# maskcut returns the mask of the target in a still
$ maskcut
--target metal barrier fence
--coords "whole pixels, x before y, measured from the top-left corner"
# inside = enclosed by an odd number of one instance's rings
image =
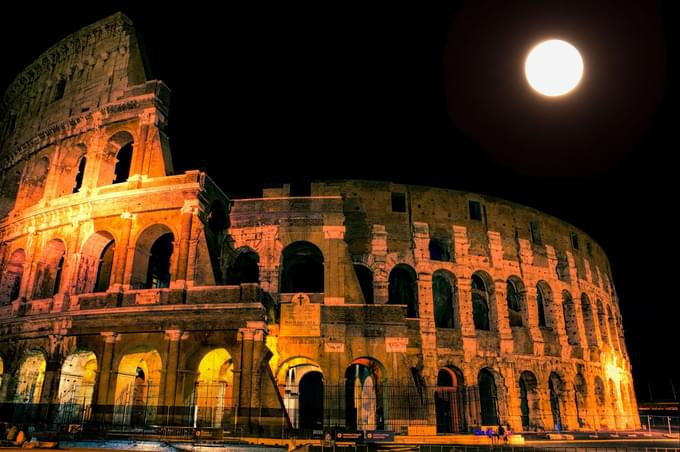
[[[641,427],[651,432],[656,432],[672,434],[676,434],[680,433],[680,416],[670,416],[648,415],[640,415]]]

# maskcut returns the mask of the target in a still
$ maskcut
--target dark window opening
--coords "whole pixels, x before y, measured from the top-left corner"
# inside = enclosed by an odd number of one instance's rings
[[[65,90],[66,84],[66,80],[64,79],[60,79],[55,86],[52,102],[54,102],[63,98]]]
[[[592,245],[590,241],[586,242],[586,249],[588,256],[592,257]]]
[[[234,263],[229,276],[227,284],[232,285],[239,285],[243,283],[259,283],[259,255],[253,251],[244,251],[239,253]]]
[[[288,293],[305,292],[310,293],[319,293],[324,291],[324,260],[321,251],[314,245],[308,242],[300,241],[290,245],[283,251],[281,283],[281,293]]]
[[[170,261],[173,251],[173,243],[174,237],[172,233],[166,233],[157,239],[151,248],[151,254],[148,265],[146,288],[168,288],[170,281]]]
[[[521,295],[519,291],[515,285],[512,281],[508,280],[507,282],[506,297],[507,304],[509,317],[509,323],[511,327],[519,327],[523,326],[521,311]]]
[[[446,278],[439,274],[435,274],[432,285],[434,304],[434,314],[436,327],[441,328],[455,328],[454,317],[454,295],[452,286]]]
[[[59,291],[60,287],[63,268],[64,260],[64,256],[62,255],[59,260],[56,269],[54,285],[53,291],[53,295],[57,294]]]
[[[319,430],[323,429],[324,406],[324,393],[323,378],[320,372],[313,371],[305,374],[300,381],[299,386],[299,395],[300,413],[299,428],[306,430]]]
[[[391,196],[392,208],[392,212],[406,212],[406,198],[404,193],[392,193]]]
[[[480,202],[476,201],[469,201],[469,215],[471,220],[481,221],[482,219],[482,211]]]
[[[418,312],[417,282],[415,272],[412,268],[404,265],[398,265],[391,271],[389,276],[388,299],[388,304],[407,305],[407,318],[418,318]]]
[[[499,423],[497,405],[497,392],[494,378],[488,370],[484,369],[479,374],[478,379],[478,383],[481,415],[482,425],[498,425]]]
[[[373,293],[373,274],[371,270],[364,265],[358,264],[354,264],[354,269],[366,304],[374,304]]]
[[[86,157],[83,156],[80,161],[75,179],[75,182],[74,187],[72,193],[75,193],[79,191],[82,186],[86,165]]]
[[[545,307],[544,303],[545,301],[543,292],[539,285],[537,288],[537,302],[538,320],[538,324],[541,328],[546,326]]]
[[[542,244],[540,230],[538,221],[530,221],[530,225],[531,241],[536,244]]]
[[[120,149],[117,155],[117,160],[114,171],[115,175],[114,179],[112,183],[115,184],[126,182],[129,176],[131,166],[132,156],[132,143],[128,143]]]
[[[445,261],[447,262],[451,260],[449,248],[445,243],[439,240],[435,239],[431,239],[429,243],[429,251],[431,260],[440,261]]]
[[[576,250],[580,249],[579,248],[579,243],[577,234],[572,232],[571,235],[571,240],[572,248]]]
[[[109,286],[112,269],[115,246],[115,242],[113,240],[106,245],[101,254],[94,288],[94,292],[103,292],[107,290]]]
[[[484,283],[480,276],[476,275],[472,275],[472,287],[473,315],[474,326],[478,330],[490,330],[489,313],[489,301],[488,292]]]

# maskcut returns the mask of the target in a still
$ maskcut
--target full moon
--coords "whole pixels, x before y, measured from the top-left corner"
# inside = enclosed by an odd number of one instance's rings
[[[561,96],[573,90],[579,83],[582,77],[584,68],[582,57],[577,49],[566,41],[554,39],[545,41],[533,47],[526,58],[525,67],[525,75],[530,86],[540,94],[550,97]]]

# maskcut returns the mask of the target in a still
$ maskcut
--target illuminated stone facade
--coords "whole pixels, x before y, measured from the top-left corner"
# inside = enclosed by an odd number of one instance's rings
[[[0,168],[2,172],[0,211],[0,359],[2,420],[37,419],[54,424],[88,421],[123,427],[165,424],[270,432],[337,427],[352,430],[382,429],[425,434],[469,431],[477,426],[507,422],[515,429],[624,429],[640,425],[618,304],[605,254],[584,232],[534,209],[472,193],[368,181],[315,182],[304,196],[291,196],[290,187],[264,189],[263,198],[230,200],[202,171],[174,174],[165,127],[170,92],[161,81],[148,81],[133,27],[120,13],[78,31],[44,53],[13,82],[0,104]]]

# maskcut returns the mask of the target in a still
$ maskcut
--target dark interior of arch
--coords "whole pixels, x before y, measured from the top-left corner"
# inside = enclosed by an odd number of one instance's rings
[[[75,178],[74,187],[71,193],[77,193],[80,189],[82,187],[83,179],[87,162],[85,155],[80,160],[79,164]]]
[[[110,280],[113,264],[113,260],[115,248],[115,243],[112,239],[104,248],[100,256],[95,284],[94,288],[94,292],[102,292],[107,290],[110,284]]]
[[[373,274],[371,270],[367,267],[363,265],[359,264],[354,264],[354,269],[366,304],[374,304],[373,293]]]
[[[229,273],[227,284],[232,285],[239,285],[243,283],[259,283],[259,255],[255,252],[251,250],[247,250],[239,253]]]
[[[511,327],[520,327],[523,325],[521,311],[520,293],[518,291],[516,285],[512,281],[508,280],[507,283],[506,295],[507,307],[508,305],[509,322]]]
[[[488,293],[485,284],[479,275],[472,275],[472,285],[473,319],[476,330],[490,330],[488,299]]]
[[[540,286],[537,286],[537,300],[538,322],[539,326],[544,327],[546,326],[545,307],[545,299],[543,291]]]
[[[323,256],[320,250],[314,245],[308,242],[295,242],[284,249],[283,254],[283,267],[281,281],[281,293],[288,293],[301,292],[318,293],[324,291],[324,277]]]
[[[1,280],[0,285],[0,305],[6,305],[18,298],[20,293],[21,280],[23,276],[25,259],[25,252],[21,249],[13,252],[5,266],[4,270],[0,275]]]
[[[114,175],[114,179],[112,183],[115,184],[126,182],[129,176],[131,166],[132,156],[132,152],[133,148],[132,143],[128,143],[122,147],[118,152],[116,157],[117,161],[115,166]]]
[[[159,237],[154,243],[151,248],[147,273],[147,277],[146,288],[165,288],[169,287],[170,279],[170,258],[172,254],[174,237],[172,233],[166,233]]]
[[[437,239],[431,239],[429,243],[429,247],[430,259],[437,261],[450,261],[451,257],[449,247],[443,242]]]
[[[497,394],[495,382],[493,377],[489,371],[485,369],[479,372],[478,383],[479,392],[482,423],[484,425],[498,425],[499,423],[497,412]]]
[[[418,318],[418,312],[417,283],[415,273],[412,269],[404,266],[396,266],[390,273],[389,277],[388,298],[388,304],[407,305],[407,318]]]
[[[436,327],[443,328],[453,328],[455,327],[453,315],[453,290],[448,280],[443,276],[436,273],[432,281],[434,304],[434,314]]]
[[[299,386],[300,422],[299,427],[306,430],[315,429],[321,429],[323,426],[323,410],[324,390],[322,376],[320,372],[313,371],[305,374],[300,381]]]

